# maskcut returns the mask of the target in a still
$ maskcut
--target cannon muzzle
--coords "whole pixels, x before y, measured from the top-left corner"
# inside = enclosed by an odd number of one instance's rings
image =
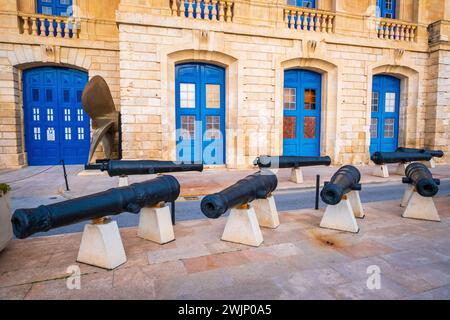
[[[235,184],[218,193],[206,196],[201,202],[201,209],[207,218],[217,219],[231,208],[249,203],[256,199],[265,199],[276,189],[278,182],[276,175],[270,172],[258,172],[239,181]]]
[[[19,209],[14,212],[11,220],[15,236],[20,239],[24,239],[38,232],[46,232],[52,229],[73,224],[87,220],[99,219],[106,216],[115,215],[119,214],[123,212],[139,213],[141,208],[154,206],[161,202],[171,202],[176,200],[180,193],[180,186],[177,180],[171,176],[161,176],[145,182],[133,184],[127,187],[117,188],[111,189],[103,192],[49,205],[45,205],[30,209]]]
[[[331,158],[327,156],[321,157],[294,156],[261,156],[255,159],[254,164],[255,165],[259,166],[259,168],[294,168],[312,166],[329,166],[331,163]]]
[[[406,176],[403,180],[403,183],[411,184],[414,185],[417,191],[421,196],[426,197],[432,197],[436,195],[439,191],[440,179],[434,179],[430,171],[424,164],[420,163],[413,163],[408,165],[405,171]]]
[[[354,190],[361,190],[361,185],[359,184],[361,177],[359,170],[353,166],[348,165],[341,168],[332,176],[330,182],[326,182],[322,191],[321,192],[321,197],[324,202],[330,205],[335,205],[339,203],[342,199],[344,195]]]
[[[427,152],[422,153],[412,152],[376,152],[371,156],[371,160],[378,165],[382,165],[392,163],[404,163],[416,161],[429,161],[433,158],[431,154]]]
[[[200,172],[203,171],[203,164],[191,163],[178,163],[170,161],[146,160],[111,160],[107,161],[102,161],[95,164],[89,164],[85,166],[85,170],[96,170],[107,171],[110,177],[118,176],[139,175],[163,173],[183,172],[190,171],[196,171]]]
[[[423,149],[409,148],[399,147],[397,150],[397,152],[416,153],[427,153],[431,154],[432,157],[440,158],[444,157],[444,152],[441,150],[431,150]]]

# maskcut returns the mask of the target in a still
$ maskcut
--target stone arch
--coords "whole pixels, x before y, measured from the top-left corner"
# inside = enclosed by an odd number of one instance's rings
[[[284,77],[284,71],[292,69],[303,69],[313,71],[322,75],[322,101],[321,124],[321,139],[320,146],[322,155],[329,155],[334,163],[339,162],[339,152],[340,152],[337,133],[340,126],[340,102],[339,98],[340,92],[340,77],[338,64],[318,58],[309,58],[296,57],[277,62],[276,77],[275,117],[275,129],[279,132],[278,137],[279,137],[276,150],[272,150],[274,154],[282,154],[283,138],[283,99]]]
[[[167,53],[164,60],[167,60],[161,62],[161,84],[162,90],[161,103],[168,108],[162,108],[161,119],[163,131],[162,134],[162,141],[167,141],[166,145],[163,144],[163,157],[169,159],[176,159],[176,138],[174,134],[176,130],[175,95],[175,67],[177,64],[190,62],[201,62],[219,66],[225,69],[226,104],[225,108],[226,120],[226,126],[225,130],[226,138],[226,151],[227,167],[232,168],[236,168],[242,160],[238,160],[240,152],[237,146],[242,145],[239,139],[242,139],[242,135],[237,134],[238,128],[238,104],[239,91],[241,79],[238,77],[239,71],[238,59],[226,53],[215,51],[188,49],[183,49]]]
[[[417,147],[420,140],[418,126],[419,94],[419,72],[411,67],[403,65],[384,64],[380,63],[381,64],[371,66],[368,71],[367,106],[367,127],[370,128],[371,118],[371,104],[373,75],[390,75],[401,80],[400,89],[400,108],[399,135],[398,142],[399,146]],[[366,153],[369,153],[370,143],[370,135],[367,135],[366,148],[367,148]]]

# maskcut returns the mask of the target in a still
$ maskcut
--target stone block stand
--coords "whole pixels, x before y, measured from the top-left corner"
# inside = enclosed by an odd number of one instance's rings
[[[127,261],[117,222],[109,219],[102,219],[97,223],[87,224],[84,229],[77,260],[79,262],[110,270],[114,269]]]
[[[254,208],[250,205],[247,205],[232,209],[224,230],[221,240],[257,247],[261,245],[263,241],[263,237],[261,231]]]
[[[336,205],[329,205],[326,209],[323,217],[320,224],[320,227],[324,228],[357,233],[359,232],[359,228],[356,220],[355,215],[360,218],[364,218],[364,212],[360,201],[359,192],[354,191],[344,196],[340,203]]]
[[[401,163],[397,165],[396,174],[398,175],[405,176],[405,172],[406,168],[409,164],[410,163]]]
[[[301,168],[292,168],[291,172],[290,181],[297,184],[301,184],[304,182],[303,173]]]
[[[388,166],[386,165],[376,165],[374,168],[373,175],[376,176],[384,178],[388,178],[389,177],[389,173]]]
[[[429,160],[431,161],[419,161],[429,168],[432,169],[436,167],[436,163],[435,163],[434,159]]]
[[[252,202],[257,218],[258,222],[261,227],[276,229],[280,225],[278,212],[276,206],[275,200],[273,196],[270,196],[266,199],[259,199]]]
[[[129,183],[128,176],[120,176],[119,179],[118,187],[122,187],[129,186]]]
[[[163,244],[168,243],[175,240],[175,237],[172,223],[171,214],[169,207],[164,204],[157,207],[149,208],[145,208],[141,209],[138,230],[138,236],[144,239],[155,242],[159,244]]]
[[[432,197],[423,197],[415,191],[413,191],[405,210],[402,215],[403,218],[407,218],[424,220],[433,221],[441,221],[435,205]]]

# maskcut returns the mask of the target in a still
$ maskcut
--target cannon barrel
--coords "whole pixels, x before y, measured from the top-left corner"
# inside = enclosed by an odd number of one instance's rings
[[[382,165],[392,163],[405,163],[415,161],[429,161],[432,159],[432,155],[427,152],[422,153],[412,152],[376,152],[371,156],[371,160],[378,165]]]
[[[85,166],[86,170],[96,170],[107,171],[110,176],[143,175],[148,174],[167,173],[193,171],[203,171],[203,164],[191,163],[178,163],[170,161],[146,160],[109,160],[107,161],[102,161],[95,164],[90,164]]]
[[[421,196],[426,197],[432,197],[436,195],[439,191],[440,179],[434,179],[430,171],[424,164],[420,163],[413,163],[408,165],[405,171],[406,176],[403,180],[403,183],[411,184],[414,185],[417,191]]]
[[[50,205],[43,205],[36,208],[28,209],[19,209],[14,212],[11,220],[15,236],[20,239],[26,238],[38,232],[46,232],[52,229],[77,223],[81,221],[99,219],[106,216],[115,215],[119,214],[123,212],[139,213],[141,208],[154,206],[161,202],[171,202],[176,200],[180,193],[180,186],[176,178],[169,176],[161,176],[145,182],[133,184],[127,187],[117,188],[112,189],[102,192]]]
[[[201,211],[209,218],[216,219],[218,218],[231,208],[249,203],[256,199],[265,199],[276,189],[278,182],[276,175],[270,172],[259,172],[238,181],[237,183],[229,187],[218,193],[206,196],[201,202]]]
[[[432,157],[440,158],[444,157],[444,152],[441,150],[433,150],[423,149],[409,148],[399,147],[396,152],[418,153],[427,153],[431,154]]]
[[[329,166],[331,163],[331,158],[327,156],[321,157],[297,156],[261,156],[255,159],[254,164],[262,168],[294,168],[310,166],[320,166],[318,165]]]
[[[325,183],[324,187],[321,192],[321,197],[324,202],[330,205],[335,205],[339,203],[342,199],[345,194],[350,192],[354,190],[361,190],[361,186],[359,183],[361,178],[361,174],[357,168],[353,166],[347,165],[339,169],[332,177],[330,181]]]

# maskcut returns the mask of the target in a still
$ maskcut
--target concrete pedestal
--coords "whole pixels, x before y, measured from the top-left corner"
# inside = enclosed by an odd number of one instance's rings
[[[168,206],[162,206],[164,207],[145,208],[141,209],[139,224],[138,229],[138,236],[144,239],[155,242],[159,244],[164,244],[175,240],[175,237],[172,222],[170,210]]]
[[[401,202],[400,207],[405,207],[408,205],[409,201],[410,200],[412,196],[415,191],[415,187],[413,185],[409,184],[408,184],[404,194]]]
[[[349,200],[344,198],[339,204],[335,205],[331,205],[327,206],[325,213],[320,224],[320,227],[330,229],[352,232],[353,233],[358,233],[359,229]]]
[[[252,202],[257,218],[259,225],[263,227],[275,229],[280,225],[278,213],[275,201],[273,196],[271,196],[266,199],[259,199]]]
[[[118,226],[116,222],[111,220],[105,220],[105,222],[101,224],[88,224],[85,226],[77,259],[78,262],[87,264],[110,270],[114,269],[127,261]]]
[[[10,195],[9,193],[5,195],[1,190],[0,192],[0,251],[2,251],[13,237],[13,234],[11,220]]]
[[[408,163],[402,163],[398,164],[398,165],[396,169],[396,174],[398,175],[405,176],[406,167],[410,164]]]
[[[122,187],[129,186],[129,183],[128,176],[120,176],[119,179],[118,187]]]
[[[389,173],[388,166],[386,165],[376,165],[374,168],[373,175],[376,176],[384,178],[388,178],[389,177]]]
[[[364,210],[361,202],[360,197],[359,191],[351,191],[351,192],[347,194],[348,199],[349,201],[355,217],[358,218],[364,218],[365,216]]]
[[[300,184],[304,182],[304,180],[302,170],[301,168],[292,168],[291,172],[290,181],[296,183],[296,184]]]
[[[414,191],[402,216],[402,217],[416,219],[434,221],[441,221],[434,203],[433,198],[427,197],[422,197],[421,195]]]
[[[435,163],[434,159],[429,160],[431,161],[421,161],[421,163],[423,163],[426,167],[431,169],[436,167],[436,163]]]
[[[232,209],[226,225],[221,240],[257,247],[263,243],[263,238],[258,222],[254,208],[251,205],[246,208],[236,208]]]

